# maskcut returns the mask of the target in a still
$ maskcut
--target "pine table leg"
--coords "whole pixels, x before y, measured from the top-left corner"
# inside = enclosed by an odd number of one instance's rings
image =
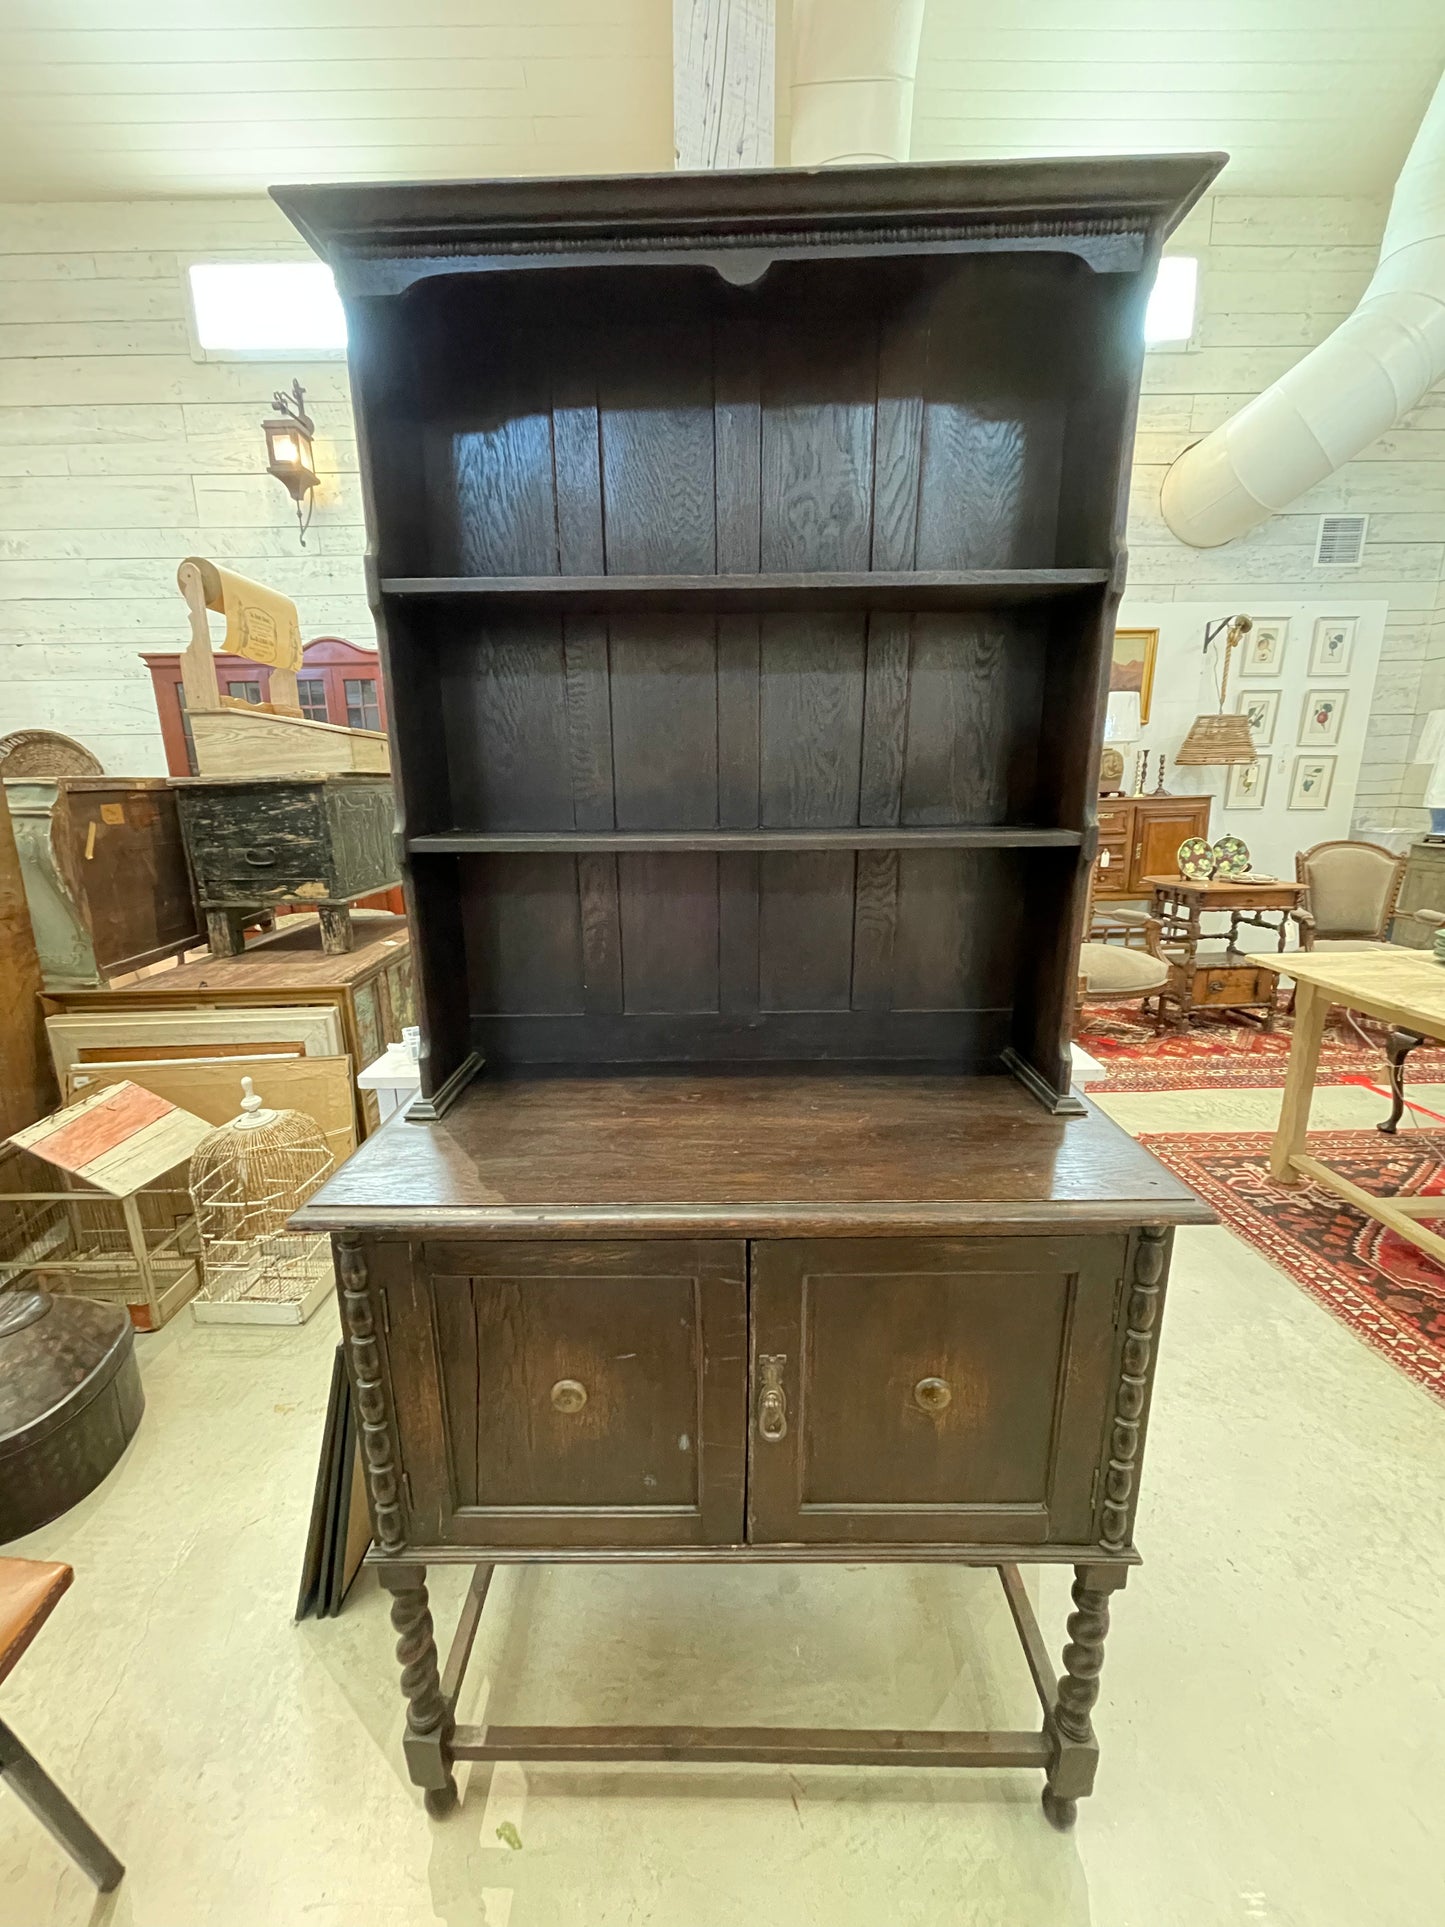
[[[1270,1155],[1270,1173],[1277,1183],[1294,1184],[1300,1181],[1291,1160],[1304,1149],[1323,1033],[1330,1001],[1315,985],[1296,981],[1294,1013],[1294,1032],[1287,1067],[1279,1122]]]

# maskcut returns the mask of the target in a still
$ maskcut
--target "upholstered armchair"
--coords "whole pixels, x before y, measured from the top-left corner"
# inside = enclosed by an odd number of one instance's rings
[[[1301,947],[1306,950],[1366,951],[1384,945],[1402,884],[1406,859],[1378,845],[1364,841],[1336,840],[1321,843],[1295,855],[1296,880],[1308,886],[1300,917]]]
[[[1142,1005],[1162,990],[1169,978],[1170,962],[1159,945],[1163,929],[1158,919],[1127,911],[1123,916],[1090,903],[1089,939],[1081,945],[1079,956],[1079,1005],[1106,1002],[1138,1002]],[[1155,1004],[1156,1029],[1162,1027],[1163,1004]]]

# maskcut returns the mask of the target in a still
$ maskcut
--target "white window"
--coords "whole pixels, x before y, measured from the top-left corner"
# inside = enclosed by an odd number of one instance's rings
[[[1145,323],[1145,341],[1148,346],[1185,345],[1191,340],[1194,329],[1198,282],[1198,260],[1189,256],[1166,256],[1161,260],[1147,309]]]
[[[225,355],[327,355],[344,353],[346,345],[345,319],[331,271],[323,262],[194,263],[188,270],[197,344],[202,351]]]

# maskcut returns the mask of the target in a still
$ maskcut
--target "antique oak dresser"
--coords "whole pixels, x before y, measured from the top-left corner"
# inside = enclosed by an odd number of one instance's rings
[[[454,1760],[700,1760],[1041,1768],[1049,1818],[1066,1826],[1094,1778],[1093,1709],[1111,1596],[1136,1560],[1132,1527],[1172,1227],[1209,1220],[1199,1201],[1069,1086],[1077,949],[1097,840],[1095,794],[1146,304],[1163,237],[1218,170],[1217,155],[1162,158],[277,191],[278,201],[336,272],[346,307],[424,1045],[422,1097],[342,1168],[299,1219],[332,1233],[382,1581],[393,1594],[411,1773],[435,1814],[455,1801]],[[458,1725],[457,1694],[496,1562],[864,1560],[997,1566],[1044,1713],[1029,1732]],[[1075,1606],[1057,1679],[1018,1573],[1031,1560],[1072,1564]],[[425,1583],[429,1563],[476,1566],[451,1658],[439,1665]]]

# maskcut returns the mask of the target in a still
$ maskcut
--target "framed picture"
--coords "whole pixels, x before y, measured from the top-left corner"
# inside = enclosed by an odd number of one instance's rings
[[[1109,687],[1110,693],[1130,691],[1138,693],[1141,725],[1149,723],[1152,693],[1160,630],[1154,629],[1115,629]]]
[[[1344,689],[1311,689],[1306,693],[1299,730],[1299,742],[1302,747],[1332,746],[1338,742],[1348,694]]]
[[[1333,755],[1298,755],[1295,760],[1288,808],[1298,810],[1324,810],[1328,805],[1333,784],[1337,758]]]
[[[1310,675],[1321,676],[1345,675],[1349,673],[1358,618],[1322,618],[1315,622],[1309,669]]]
[[[1240,691],[1236,701],[1236,712],[1246,716],[1256,748],[1268,747],[1273,743],[1281,694],[1280,690]]]
[[[1255,618],[1252,628],[1239,645],[1239,674],[1242,678],[1265,679],[1277,677],[1281,672],[1288,639],[1289,618]]]
[[[1262,757],[1251,762],[1230,764],[1224,807],[1228,810],[1258,810],[1263,808],[1268,786],[1270,758]]]

